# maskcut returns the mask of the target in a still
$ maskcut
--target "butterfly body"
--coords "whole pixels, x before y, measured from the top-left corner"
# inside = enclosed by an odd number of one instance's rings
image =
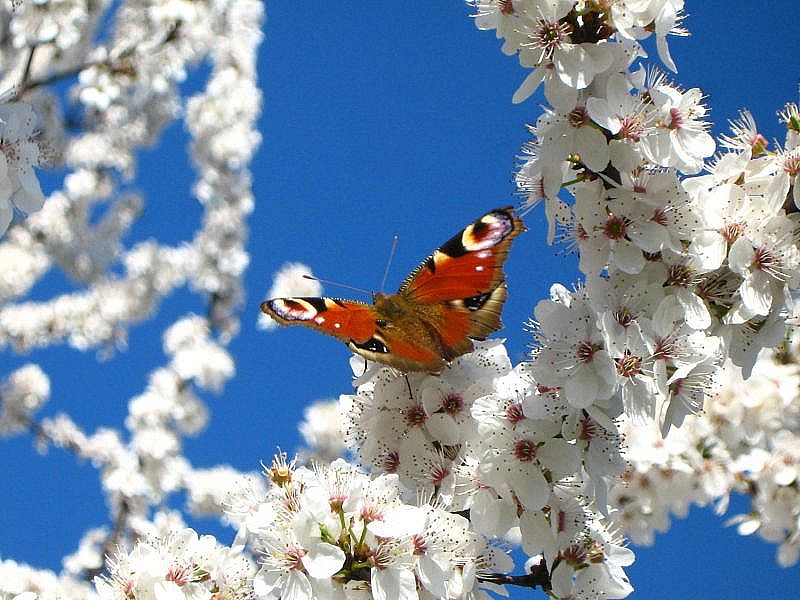
[[[405,280],[396,294],[374,293],[372,304],[336,298],[315,297],[270,299],[261,304],[261,309],[283,325],[304,325],[338,338],[357,354],[404,371],[422,371],[437,372],[455,358],[473,350],[472,339],[483,339],[501,327],[500,313],[507,294],[503,267],[512,239],[526,228],[510,207],[490,211],[449,240],[422,262]]]

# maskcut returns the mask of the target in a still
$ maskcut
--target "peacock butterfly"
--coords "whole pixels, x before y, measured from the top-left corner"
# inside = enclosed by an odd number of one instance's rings
[[[419,371],[438,372],[449,362],[473,349],[471,338],[481,340],[502,327],[500,315],[507,293],[503,268],[513,238],[527,229],[510,206],[488,212],[442,245],[423,261],[404,281],[396,294],[373,293],[373,305],[357,301],[324,297],[275,298],[264,301],[260,306],[261,310],[283,325],[303,325],[333,336],[345,343],[352,351],[370,360],[377,361],[403,371]]]

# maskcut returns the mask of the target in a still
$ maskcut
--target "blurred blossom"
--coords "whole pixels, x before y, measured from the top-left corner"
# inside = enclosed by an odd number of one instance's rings
[[[192,315],[174,323],[164,334],[164,352],[172,357],[171,365],[181,380],[194,380],[199,387],[219,391],[225,381],[234,375],[235,367],[232,359],[225,349],[210,338],[209,326],[205,319]]]
[[[37,120],[30,105],[20,102],[5,103],[0,100],[0,235],[5,232],[11,221],[13,214],[12,199],[15,206],[28,215],[42,208],[44,198],[37,177],[33,170],[40,162],[39,146],[36,139],[38,132],[36,128]]]
[[[50,396],[50,380],[38,365],[28,364],[13,372],[0,386],[0,434],[6,436],[26,430],[30,427],[33,414],[40,409]]]
[[[304,409],[304,421],[300,423],[299,429],[307,448],[301,451],[305,462],[312,460],[323,462],[329,462],[341,456],[345,449],[344,441],[343,422],[339,402],[335,400],[319,400]]]
[[[81,579],[65,574],[57,575],[47,569],[38,569],[6,559],[0,561],[0,596],[23,600],[54,600],[58,598],[68,598],[78,600],[86,600],[98,598],[92,585]]]

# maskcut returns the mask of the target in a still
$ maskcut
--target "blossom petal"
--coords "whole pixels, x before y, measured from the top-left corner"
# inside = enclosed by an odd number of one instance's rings
[[[566,379],[563,390],[566,399],[571,406],[575,408],[582,409],[587,407],[592,404],[597,396],[598,379],[590,369],[586,368],[577,368],[571,376]]]
[[[326,543],[322,542],[310,548],[308,553],[303,556],[301,560],[306,570],[310,576],[317,579],[321,579],[330,577],[340,570],[344,563],[345,559],[345,554],[339,547]]]
[[[447,588],[446,584],[448,572],[435,560],[435,556],[423,555],[419,557],[417,565],[417,574],[423,586],[436,597],[443,598],[447,597]],[[443,561],[446,566],[447,562],[445,558]]]
[[[512,470],[509,477],[509,482],[521,503],[527,510],[539,510],[548,502],[550,495],[550,487],[547,482],[538,466],[530,463],[524,464],[520,463],[517,468]]]
[[[13,213],[13,210],[9,201],[4,199],[0,198],[0,234],[4,233],[7,229],[11,221]]]
[[[313,590],[311,584],[305,574],[295,570],[291,570],[283,586],[282,592],[279,596],[280,600],[311,600],[313,597]]]
[[[416,581],[413,572],[408,570],[390,569],[392,568],[383,569],[373,568],[371,574],[372,593],[374,600],[418,600],[419,597],[416,588]]]
[[[522,102],[531,96],[542,82],[546,73],[545,69],[537,68],[526,77],[512,97],[512,103],[517,104]]]
[[[771,286],[771,279],[765,274],[760,272],[756,272],[742,282],[739,291],[745,306],[755,314],[760,315],[768,315],[772,304],[773,296]]]
[[[721,266],[725,258],[728,249],[727,243],[721,234],[716,231],[704,231],[695,235],[689,247],[690,265],[696,269],[703,272],[713,271]]]
[[[704,301],[697,295],[690,290],[684,288],[677,290],[676,297],[685,312],[686,324],[696,330],[704,330],[711,326],[711,315]]]

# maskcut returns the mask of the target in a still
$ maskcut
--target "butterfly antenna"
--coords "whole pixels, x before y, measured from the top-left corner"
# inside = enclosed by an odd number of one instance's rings
[[[390,251],[389,256],[385,270],[382,280],[380,289],[382,294],[384,292],[385,286],[390,268],[393,258],[398,242],[398,237],[396,234],[393,238],[392,245]]]
[[[301,277],[308,279],[318,281],[321,283],[332,285],[370,295],[373,293],[364,289],[333,281],[316,277],[316,276],[305,274]]]

